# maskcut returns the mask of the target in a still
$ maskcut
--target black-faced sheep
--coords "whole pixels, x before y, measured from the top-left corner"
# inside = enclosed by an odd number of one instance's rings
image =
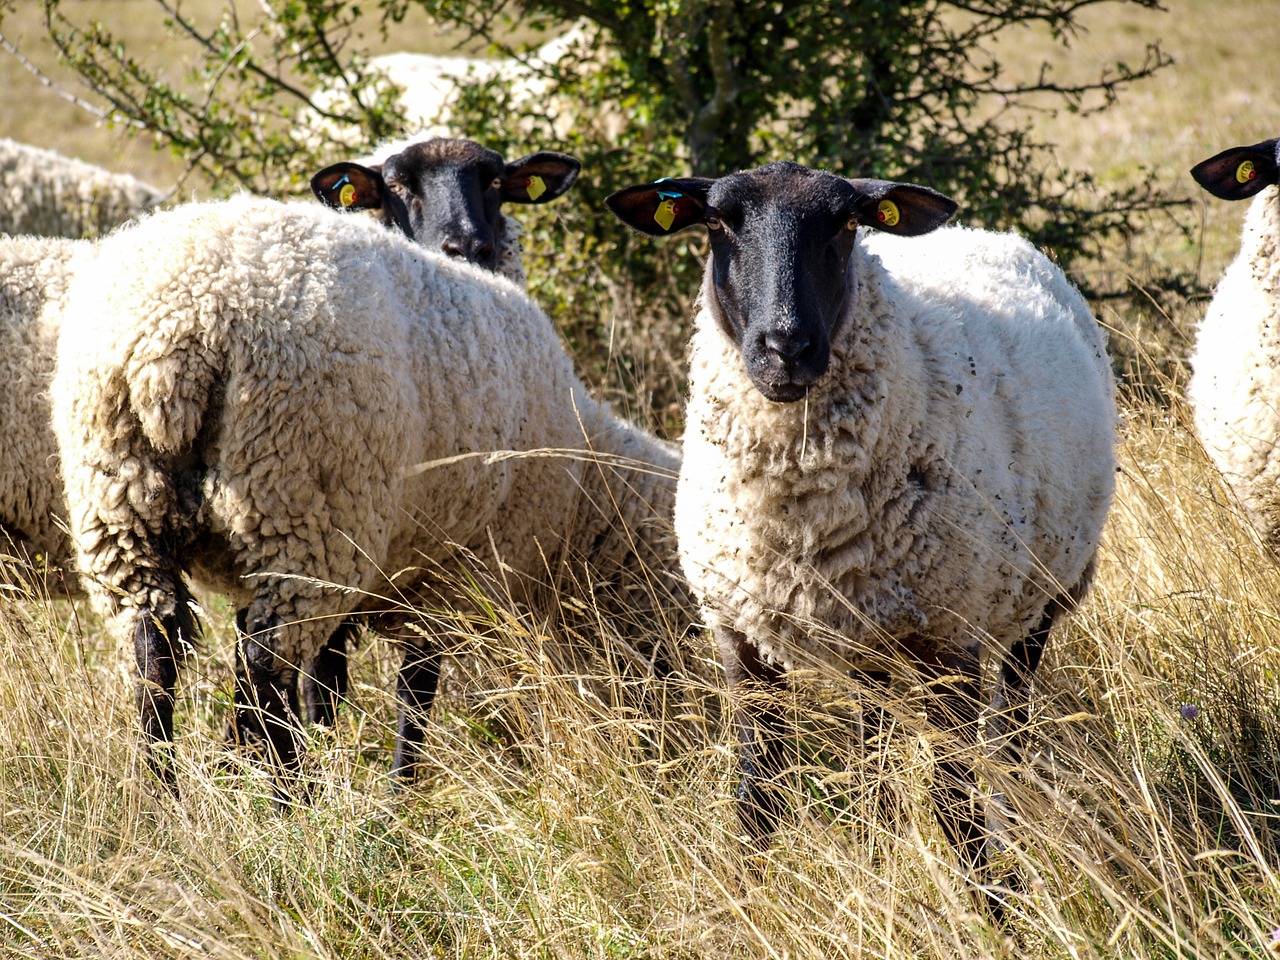
[[[368,211],[389,228],[397,228],[420,244],[496,272],[522,286],[525,282],[519,239],[522,232],[518,223],[501,212],[502,203],[543,204],[560,197],[574,182],[581,167],[577,160],[558,152],[538,152],[507,163],[499,154],[470,140],[453,138],[426,138],[385,144],[364,162],[341,162],[322,169],[310,181],[317,199],[336,210]]]
[[[334,208],[368,211],[388,228],[400,230],[422,245],[524,282],[518,223],[501,212],[503,202],[545,203],[563,194],[578,174],[579,162],[561,153],[539,153],[507,164],[500,155],[468,140],[434,138],[385,146],[367,163],[342,163],[327,167],[313,177],[313,190],[321,201]],[[18,236],[0,238],[0,355],[5,373],[0,393],[0,530],[50,575],[48,586],[56,594],[80,595],[78,579],[71,574],[73,550],[59,523],[67,514],[51,422],[49,386],[53,373],[63,300],[76,254],[84,255],[92,246],[84,241]],[[306,719],[323,724],[332,722],[336,700],[347,690],[345,648],[353,625],[343,624],[300,679]],[[236,618],[243,628],[244,610]]]
[[[468,139],[429,136],[383,144],[367,159],[330,164],[312,177],[310,186],[318,200],[337,211],[366,212],[389,229],[399,230],[422,246],[502,275],[522,287],[526,282],[520,240],[523,231],[519,223],[502,212],[503,203],[544,204],[560,197],[573,183],[581,168],[577,160],[563,153],[543,151],[507,163],[498,153]],[[304,714],[310,722],[331,724],[336,704],[348,688],[346,647],[355,625],[346,622],[337,629],[315,663],[307,665],[300,675]],[[244,630],[243,610],[237,617],[238,628]]]
[[[730,684],[782,689],[793,667],[834,666],[873,685],[901,673],[934,681],[929,705],[933,721],[972,740],[978,735],[980,658],[994,658],[1001,665],[996,715],[1013,728],[1025,725],[1029,684],[1057,614],[1073,606],[1089,585],[1098,543],[1113,491],[1116,410],[1104,336],[1077,291],[1043,255],[1016,236],[957,228],[934,231],[956,210],[953,201],[923,187],[873,180],[852,180],[782,162],[716,179],[678,179],[626,188],[607,199],[612,211],[636,230],[661,236],[700,224],[709,228],[711,246],[691,348],[690,395],[675,518],[681,562],[717,640]],[[738,708],[741,822],[755,844],[767,844],[782,810],[772,785],[783,768],[785,729],[779,712],[747,697]],[[984,862],[984,826],[974,808],[972,768],[945,753],[937,759],[939,820],[967,866]]]
[[[1191,172],[1199,184],[1216,197],[1228,200],[1254,198],[1245,217],[1239,252],[1220,280],[1202,322],[1191,357],[1192,375],[1188,389],[1196,428],[1204,447],[1267,541],[1280,547],[1280,386],[1275,359],[1280,355],[1280,186],[1280,141],[1279,137],[1253,145],[1230,148],[1196,165]]]
[[[161,213],[103,241],[93,264],[77,271],[69,299],[53,390],[55,419],[80,567],[95,600],[135,643],[142,725],[151,742],[170,740],[178,638],[191,629],[183,620],[184,575],[229,595],[247,609],[238,722],[249,737],[265,735],[279,761],[288,766],[296,756],[291,703],[296,670],[316,657],[336,622],[365,613],[389,631],[403,612],[384,610],[388,590],[438,590],[450,604],[448,576],[469,554],[498,561],[515,589],[543,590],[578,558],[623,595],[644,576],[676,581],[674,547],[659,518],[670,516],[679,454],[590,399],[547,317],[507,280],[445,259],[372,222],[309,206],[240,198]],[[399,688],[403,706],[394,770],[409,774],[438,677],[437,654],[426,639],[410,630]]]

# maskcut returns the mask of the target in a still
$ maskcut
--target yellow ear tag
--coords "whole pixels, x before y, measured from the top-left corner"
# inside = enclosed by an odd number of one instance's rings
[[[891,201],[884,200],[879,203],[877,210],[877,219],[882,223],[888,226],[894,226],[900,221],[900,215],[898,207]]]
[[[658,205],[653,218],[664,230],[670,230],[672,224],[675,218],[675,200],[671,199],[665,199]]]
[[[526,182],[529,200],[535,201],[547,191],[545,183],[541,177],[537,175],[531,175]]]
[[[356,189],[352,184],[348,183],[342,187],[339,196],[339,201],[343,207],[348,207],[352,205],[356,198]]]
[[[1244,184],[1256,177],[1256,172],[1252,161],[1244,160],[1238,167],[1235,175],[1238,182]]]

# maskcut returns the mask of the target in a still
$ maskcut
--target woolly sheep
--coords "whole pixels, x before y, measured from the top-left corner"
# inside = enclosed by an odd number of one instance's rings
[[[409,776],[438,677],[438,653],[422,636],[401,626],[380,598],[416,589],[449,604],[449,573],[471,556],[498,560],[512,588],[535,596],[582,558],[595,578],[625,595],[643,576],[661,580],[675,564],[674,544],[655,517],[671,516],[678,456],[674,449],[624,422],[586,394],[549,319],[512,283],[429,253],[371,222],[325,210],[243,197],[170,210],[111,236],[73,282],[53,388],[55,421],[80,565],[95,600],[134,641],[140,675],[138,700],[145,737],[153,744],[172,738],[172,700],[184,623],[184,573],[246,606],[245,688],[237,692],[237,721],[244,737],[263,738],[285,768],[297,760],[290,715],[294,673],[320,651],[334,622],[360,614],[407,645],[399,692],[403,705],[394,771]]]
[[[573,184],[581,168],[577,159],[557,152],[538,152],[508,163],[498,154],[468,139],[428,137],[388,142],[360,162],[340,162],[324,168],[311,178],[311,187],[318,200],[337,211],[365,211],[389,229],[396,229],[425,247],[498,273],[523,287],[526,282],[520,242],[523,231],[519,223],[502,212],[503,202],[544,204],[558,198]],[[346,622],[337,629],[316,663],[307,665],[300,678],[306,715],[310,721],[327,725],[332,722],[337,700],[347,692],[346,645],[356,627]],[[237,616],[238,625],[243,631],[243,616]]]
[[[780,690],[796,667],[836,667],[875,685],[904,670],[936,681],[929,710],[936,723],[976,739],[980,658],[992,657],[1001,665],[995,725],[1025,726],[1029,683],[1057,614],[1075,605],[1087,588],[1113,489],[1116,410],[1104,337],[1081,297],[1057,268],[1020,237],[959,228],[935,231],[955,210],[954,202],[926,188],[875,180],[852,180],[782,162],[716,179],[680,179],[626,188],[607,199],[615,214],[637,230],[662,236],[699,223],[709,227],[711,248],[691,345],[690,394],[675,519],[681,564],[715,634],[729,682]],[[748,698],[738,705],[741,822],[756,845],[767,844],[781,809],[771,783],[784,769],[783,722],[777,711]],[[974,774],[963,761],[939,757],[939,820],[968,867],[985,863],[983,831],[971,806]]]
[[[88,241],[51,237],[0,237],[0,412],[0,532],[31,560],[38,561],[37,570],[46,576],[45,587],[55,593],[79,593],[73,576],[60,583],[64,572],[73,569],[70,544],[55,518],[67,516],[57,464],[57,444],[50,426],[51,406],[48,390],[54,369],[60,310],[74,259],[90,246]]]
[[[1196,430],[1208,453],[1263,535],[1274,546],[1280,546],[1280,454],[1276,453],[1280,432],[1280,386],[1275,365],[1280,352],[1280,138],[1276,138],[1255,145],[1230,148],[1198,164],[1191,172],[1199,184],[1216,197],[1231,201],[1254,197],[1245,217],[1240,250],[1221,278],[1200,327],[1190,360],[1192,372],[1188,388]]]
[[[321,202],[337,210],[367,211],[389,228],[400,228],[407,236],[455,258],[465,260],[502,274],[521,286],[526,283],[519,240],[522,231],[518,223],[501,212],[502,203],[543,204],[560,197],[573,183],[581,167],[578,161],[562,153],[543,151],[506,163],[499,154],[467,139],[427,137],[387,143],[361,162],[341,162],[322,169],[311,180],[312,191]]]
[[[97,236],[152,207],[162,199],[160,191],[127,175],[117,173],[44,149],[0,138],[0,233],[66,237],[74,239]]]
[[[398,100],[405,116],[405,128],[419,134],[454,135],[453,109],[461,91],[467,84],[500,81],[509,89],[512,103],[517,107],[537,104],[537,113],[549,122],[535,132],[564,140],[575,126],[587,119],[600,125],[607,137],[617,134],[617,118],[596,112],[587,117],[567,103],[547,102],[550,70],[570,51],[584,46],[588,40],[587,26],[581,21],[524,57],[495,59],[399,52],[371,57],[368,69],[402,91]],[[340,126],[321,114],[350,110],[350,93],[344,84],[317,90],[312,99],[316,109],[307,112],[298,135],[314,139],[318,133],[337,142],[355,145],[360,137],[355,126]]]
[[[0,239],[0,356],[6,372],[0,387],[0,530],[32,559],[39,558],[49,588],[73,597],[81,594],[77,578],[69,575],[73,551],[58,521],[67,516],[50,416],[49,384],[53,373],[61,307],[75,255],[91,246],[85,241],[18,236]],[[340,209],[367,210],[388,227],[402,230],[418,242],[524,282],[518,223],[501,213],[502,201],[546,203],[570,187],[580,167],[575,159],[559,153],[537,153],[506,164],[498,154],[466,139],[432,139],[386,146],[370,167],[348,162],[328,166],[313,177],[313,188],[320,201]],[[343,624],[301,681],[308,720],[324,724],[332,722],[335,700],[346,690],[345,645],[352,626]],[[341,188],[354,181],[351,193],[344,195]],[[529,190],[534,177],[539,187]]]

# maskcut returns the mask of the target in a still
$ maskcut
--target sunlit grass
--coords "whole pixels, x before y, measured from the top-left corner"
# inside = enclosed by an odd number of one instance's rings
[[[535,614],[505,596],[496,578],[474,580],[470,606],[422,612],[425,623],[447,622],[455,661],[432,719],[418,783],[397,795],[387,783],[394,728],[395,650],[369,637],[354,652],[354,686],[334,731],[308,731],[309,803],[280,807],[270,778],[224,745],[231,690],[230,611],[211,606],[208,637],[180,678],[176,762],[181,801],[158,788],[138,750],[130,659],[86,610],[43,597],[19,564],[7,562],[0,595],[0,956],[20,958],[634,958],[1208,958],[1269,956],[1280,920],[1275,824],[1280,782],[1280,572],[1196,446],[1180,396],[1181,358],[1203,305],[1195,300],[1098,312],[1113,329],[1127,385],[1118,491],[1093,594],[1055,634],[1032,704],[1032,762],[1021,772],[975,755],[984,784],[1003,793],[1010,815],[997,877],[1013,884],[1006,930],[978,912],[928,803],[935,755],[954,748],[916,720],[913,701],[891,703],[898,725],[861,760],[845,724],[859,693],[829,678],[808,678],[790,707],[805,735],[796,744],[790,820],[764,856],[745,854],[730,798],[735,780],[730,713],[706,638],[681,639],[686,668],[664,686],[627,665],[573,583],[559,600],[579,618]],[[1103,116],[1038,117],[1065,160],[1119,184],[1146,162],[1196,196],[1184,170],[1220,148],[1280,134],[1280,102],[1253,88],[1270,66],[1278,30],[1270,0],[1174,0],[1168,13],[1097,19],[1057,62],[1064,71],[1159,36],[1179,63]],[[1087,267],[1142,287],[1154,269],[1173,262],[1209,287],[1236,245],[1240,206],[1203,203],[1204,230],[1189,240],[1158,224],[1133,248]],[[43,106],[0,112],[0,132],[159,180],[172,173],[117,150],[111,131],[89,134],[48,102],[10,86],[9,102]],[[670,318],[650,317],[618,291],[617,341],[628,355]],[[637,397],[680,362],[658,349],[633,384]],[[1014,68],[1033,66],[1050,44],[1033,37],[1007,51]]]
[[[730,799],[735,773],[727,709],[703,639],[686,641],[687,671],[664,686],[610,668],[606,641],[533,616],[486,581],[484,614],[452,614],[462,670],[436,705],[419,782],[397,795],[387,785],[394,712],[394,651],[368,637],[355,654],[355,685],[335,731],[312,730],[309,740],[310,803],[278,807],[267,775],[223,746],[230,678],[226,612],[214,610],[205,651],[182,677],[177,756],[180,802],[158,788],[138,754],[127,657],[86,615],[13,591],[4,605],[0,690],[0,910],[4,956],[223,957],[1256,957],[1267,951],[1280,916],[1273,823],[1280,794],[1277,569],[1207,466],[1177,401],[1172,408],[1128,405],[1118,493],[1093,594],[1055,637],[1033,701],[1033,759],[1021,773],[975,755],[983,781],[1004,794],[1010,815],[997,877],[1011,883],[1009,927],[1000,929],[978,910],[934,819],[928,793],[936,751],[954,749],[921,724],[910,702],[893,703],[897,726],[861,760],[843,723],[859,691],[816,676],[797,685],[791,710],[803,730],[789,799],[796,813],[763,857],[745,853]]]

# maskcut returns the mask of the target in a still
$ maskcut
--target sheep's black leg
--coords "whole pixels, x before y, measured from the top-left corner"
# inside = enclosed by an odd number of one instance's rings
[[[141,609],[134,615],[133,632],[138,680],[135,697],[142,731],[152,769],[166,786],[176,792],[176,780],[167,752],[173,740],[173,709],[178,665],[184,645],[191,639],[194,625],[184,591],[178,590],[177,613],[172,616],[157,618],[150,609]]]
[[[935,805],[940,825],[958,855],[961,865],[975,882],[982,884],[988,861],[988,850],[985,809],[978,799],[972,760],[977,748],[980,682],[976,650],[924,663],[925,678],[933,679],[928,700],[930,718],[938,728],[956,736],[940,738],[935,778]],[[1005,903],[1000,893],[993,888],[982,887],[974,891],[978,902],[998,924],[1005,918]]]
[[[296,724],[297,708],[296,670],[278,657],[274,648],[275,632],[280,628],[277,619],[271,615],[262,618],[245,616],[244,630],[238,640],[240,661],[244,668],[244,676],[238,677],[236,701],[236,732],[243,743],[259,743],[282,770],[291,771],[297,768],[299,753]]]
[[[1021,764],[1026,740],[1031,680],[1042,658],[1055,619],[1065,606],[1056,599],[1049,603],[1039,624],[1022,640],[1014,644],[1001,666],[999,685],[992,704],[994,733],[1004,739],[1000,749],[1015,764]]]
[[[928,712],[933,722],[940,730],[957,734],[954,738],[941,738],[936,764],[935,801],[939,822],[964,865],[972,871],[979,871],[985,864],[985,817],[979,815],[972,764],[972,754],[977,743],[977,725],[979,710],[979,676],[976,656],[962,656],[924,664],[925,679],[931,681],[928,696]]]
[[[424,724],[436,694],[440,676],[439,654],[432,648],[423,648],[408,642],[397,685],[399,704],[397,737],[392,769],[393,779],[398,783],[409,783],[415,775],[420,746],[424,738]]]
[[[327,726],[333,726],[338,705],[346,696],[349,685],[347,653],[348,639],[354,636],[357,626],[353,620],[344,620],[332,634],[310,667],[301,674],[299,679],[300,693],[304,714],[307,722]]]
[[[785,725],[777,695],[786,687],[784,673],[762,660],[756,648],[738,631],[717,627],[716,636],[731,695],[735,701],[735,722],[739,751],[740,781],[735,795],[740,822],[755,848],[762,849],[768,845],[783,811],[783,805],[776,783],[784,768]]]

